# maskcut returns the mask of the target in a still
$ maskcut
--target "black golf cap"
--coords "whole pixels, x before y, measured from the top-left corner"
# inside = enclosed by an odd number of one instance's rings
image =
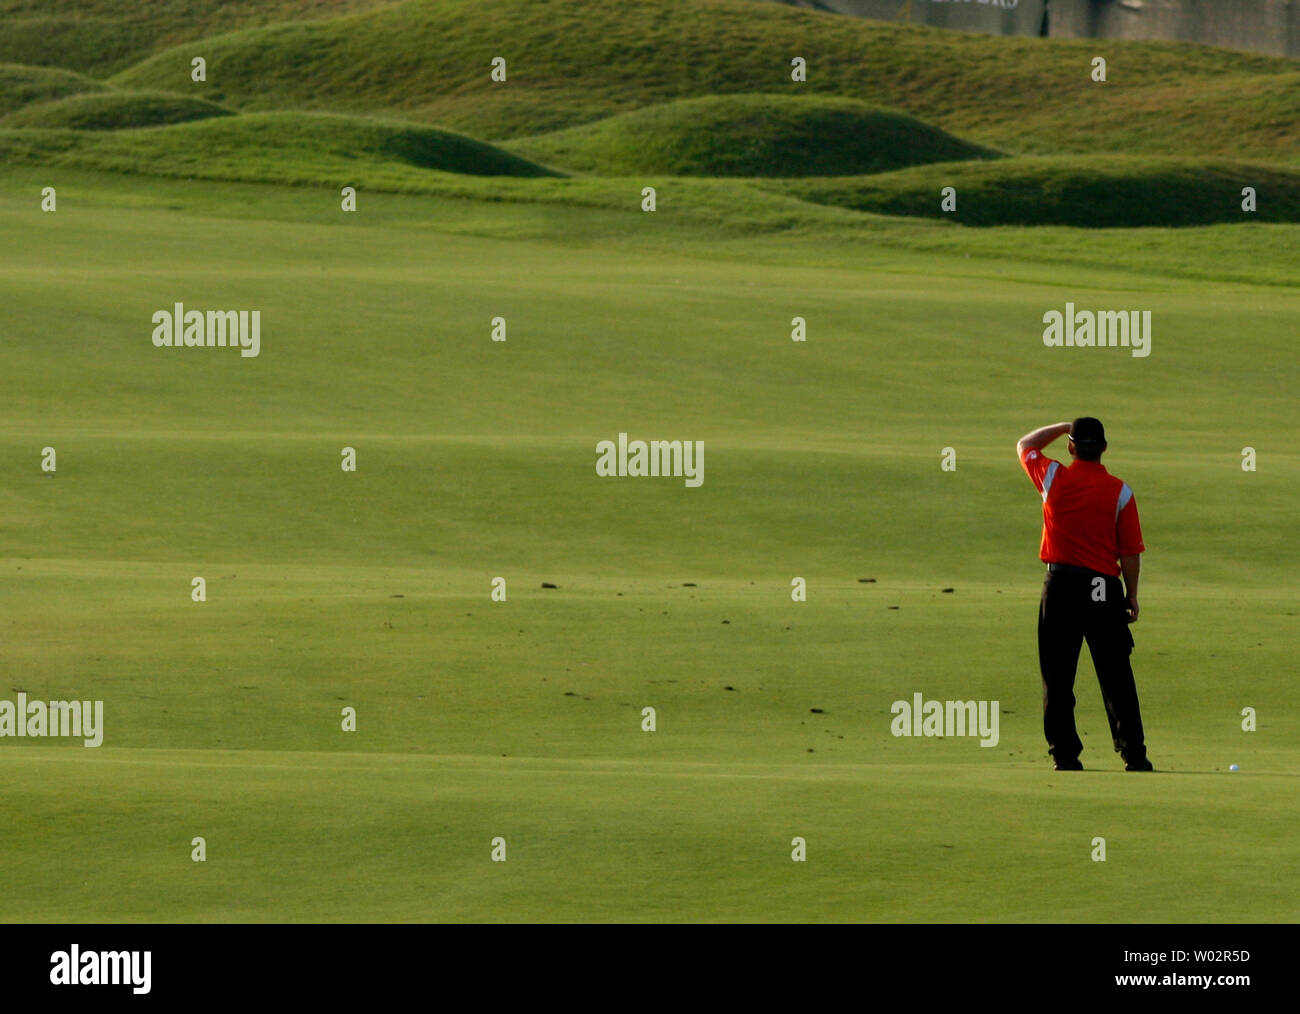
[[[1073,421],[1070,432],[1070,438],[1076,445],[1095,446],[1106,445],[1105,433],[1102,423],[1098,419],[1091,417],[1080,417]]]

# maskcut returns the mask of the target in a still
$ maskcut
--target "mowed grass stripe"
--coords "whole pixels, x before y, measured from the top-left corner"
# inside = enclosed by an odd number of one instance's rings
[[[455,236],[457,245],[502,242],[543,241],[570,251],[615,251],[618,263],[643,264],[659,256],[713,264],[720,260],[787,269],[794,264],[825,272],[868,267],[892,274],[933,277],[933,257],[945,258],[945,278],[977,279],[1000,285],[1011,277],[1026,285],[1059,285],[1063,267],[1078,287],[1163,291],[1180,278],[1207,281],[1230,292],[1242,284],[1294,289],[1300,277],[1291,264],[1295,227],[1253,223],[1179,229],[1085,230],[1058,227],[965,229],[948,222],[890,218],[794,200],[760,190],[751,181],[672,179],[670,200],[651,219],[639,211],[640,187],[663,180],[476,181],[464,176],[436,185],[436,194],[391,194],[363,191],[358,214],[341,214],[336,189],[208,181],[202,187],[163,177],[140,178],[68,168],[52,171],[9,165],[3,171],[13,188],[0,196],[0,225],[22,250],[37,237],[59,253],[48,266],[55,272],[74,264],[94,278],[105,261],[86,256],[76,216],[42,214],[33,195],[52,183],[58,187],[62,209],[94,210],[97,234],[104,243],[131,247],[142,237],[181,276],[205,270],[202,255],[210,242],[237,253],[247,241],[278,246],[280,222],[340,230],[351,256],[341,265],[336,256],[307,260],[303,252],[331,242],[324,232],[302,231],[296,258],[283,258],[282,269],[336,281],[412,272],[419,264],[380,256],[374,237],[398,227],[407,241]],[[236,278],[259,271],[238,256],[228,256],[223,268]],[[111,263],[125,274],[146,270],[119,258]],[[18,268],[0,261],[0,277]],[[522,272],[517,280],[524,285],[533,272]],[[240,243],[222,231],[237,229]],[[780,242],[754,243],[764,235]]]
[[[854,782],[659,776],[653,797],[634,790],[646,778],[565,771],[414,770],[399,764],[365,770],[250,767],[226,772],[204,766],[160,765],[151,780],[122,789],[109,769],[40,764],[16,774],[5,804],[16,808],[43,799],[52,780],[65,790],[57,815],[63,834],[38,853],[31,823],[6,823],[0,839],[21,858],[8,868],[4,916],[22,919],[53,909],[64,919],[93,919],[109,907],[127,920],[304,920],[478,920],[718,920],[1033,921],[1067,910],[1073,919],[1122,919],[1136,890],[1161,912],[1229,921],[1284,919],[1288,890],[1278,882],[1295,865],[1282,822],[1269,818],[1270,783],[1223,776],[1157,786],[1150,780],[1080,776],[1071,788],[1027,770],[1009,776],[1017,791],[990,793],[961,772],[868,770]],[[1214,802],[1233,808],[1216,823],[1230,833],[1248,831],[1259,845],[1246,857],[1218,844],[1204,815]],[[1232,898],[1271,868],[1276,877],[1245,904]],[[1108,835],[1108,863],[1089,862],[1092,832]],[[808,838],[809,862],[790,863],[790,840],[796,834]],[[190,836],[206,832],[208,861],[190,862]],[[506,837],[508,861],[490,863],[491,837]],[[95,804],[113,791],[112,811]]]

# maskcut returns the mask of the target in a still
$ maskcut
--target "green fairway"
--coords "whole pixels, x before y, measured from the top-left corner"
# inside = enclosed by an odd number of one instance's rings
[[[62,832],[53,842],[20,823],[4,839],[22,857],[6,871],[22,888],[5,906],[10,919],[252,921],[268,918],[321,921],[418,920],[810,921],[839,920],[986,922],[995,921],[1267,920],[1293,917],[1295,863],[1290,822],[1277,812],[1275,800],[1289,788],[1282,776],[1167,775],[1155,780],[1086,772],[1072,780],[1042,774],[1041,766],[1002,763],[996,772],[961,763],[817,763],[667,761],[645,756],[613,761],[446,755],[107,750],[92,764],[69,761],[67,753],[19,749],[5,797],[58,821]],[[191,830],[208,834],[209,859],[197,865],[187,855]],[[86,800],[110,800],[113,808],[87,831]],[[1096,834],[1108,839],[1107,863],[1088,861],[1088,841]],[[791,835],[808,838],[807,862],[789,861]],[[507,839],[507,862],[489,862],[490,839]],[[52,786],[69,797],[51,806]]]
[[[337,191],[8,169],[0,209],[0,285],[8,331],[0,352],[0,599],[5,615],[5,697],[104,700],[104,746],[0,740],[2,920],[474,920],[1269,921],[1295,918],[1300,727],[1288,693],[1300,599],[1293,576],[1297,282],[1293,267],[1257,251],[1295,246],[1296,226],[1242,226],[1166,231],[968,230],[798,204],[729,217],[723,184],[700,181],[685,216],[666,182],[655,216],[605,198],[585,206],[553,188],[538,202],[363,193],[357,214],[340,213]],[[1077,690],[1087,772],[1054,774],[1044,750],[1034,635],[1039,503],[1012,450],[1029,427],[1087,411],[1108,421],[1111,469],[1137,489],[1149,546],[1134,661],[1157,776],[1123,774],[1085,652]],[[150,314],[174,304],[261,309],[261,354],[152,346]],[[1065,304],[1153,310],[1153,350],[1045,348],[1041,315]],[[705,480],[598,478],[595,444],[618,436],[704,441]],[[891,737],[891,702],[926,698],[1000,701],[1000,742]],[[57,214],[38,211],[43,177],[60,186]],[[791,342],[791,317],[807,318],[808,342]],[[1241,708],[1257,709],[1258,732],[1241,731]],[[192,577],[207,579],[207,602],[190,601]],[[357,732],[341,732],[341,708],[356,708]],[[1258,472],[1241,471],[1244,446],[1257,448]],[[357,472],[340,470],[341,448],[356,448]],[[807,840],[807,862],[791,863],[792,838]],[[808,580],[807,602],[791,601],[792,578]],[[57,472],[41,472],[43,447],[57,449]],[[206,838],[207,862],[190,861],[193,837]],[[508,340],[490,340],[495,316],[507,318]],[[495,836],[507,840],[507,862],[490,860]],[[489,598],[495,576],[507,579],[507,601]]]

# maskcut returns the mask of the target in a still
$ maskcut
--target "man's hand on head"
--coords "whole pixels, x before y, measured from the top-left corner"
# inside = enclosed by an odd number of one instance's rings
[[[1022,437],[1017,444],[1017,455],[1022,455],[1027,448],[1037,450],[1046,446],[1061,436],[1069,433],[1072,426],[1071,422],[1063,422],[1038,428]]]

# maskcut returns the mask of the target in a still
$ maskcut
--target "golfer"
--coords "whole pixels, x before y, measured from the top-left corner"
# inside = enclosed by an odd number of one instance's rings
[[[1021,438],[1016,446],[1020,462],[1043,497],[1043,529],[1040,556],[1047,566],[1038,619],[1038,650],[1044,697],[1044,732],[1056,770],[1083,770],[1079,757],[1083,747],[1075,726],[1073,689],[1082,640],[1087,641],[1103,697],[1115,750],[1121,754],[1127,771],[1153,771],[1147,756],[1138,698],[1130,658],[1134,642],[1128,625],[1137,621],[1140,555],[1144,550],[1137,507],[1130,486],[1108,473],[1099,460],[1108,446],[1101,421],[1084,417],[1043,427]],[[1068,434],[1069,466],[1045,456],[1041,450],[1059,437]]]

